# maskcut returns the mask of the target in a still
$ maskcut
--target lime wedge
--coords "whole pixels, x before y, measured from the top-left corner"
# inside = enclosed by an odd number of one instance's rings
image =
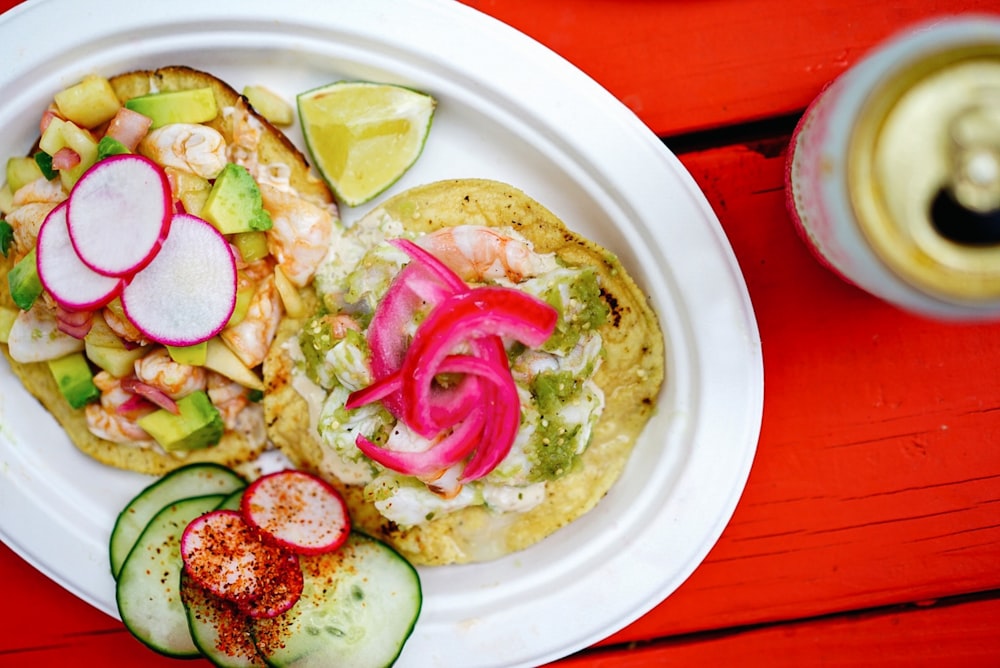
[[[305,92],[297,96],[297,106],[307,148],[319,173],[345,205],[355,206],[371,200],[395,183],[414,163],[420,155],[429,132],[437,101],[430,95],[401,86],[367,82],[338,82]]]

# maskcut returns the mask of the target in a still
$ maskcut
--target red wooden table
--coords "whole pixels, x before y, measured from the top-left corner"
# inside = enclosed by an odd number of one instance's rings
[[[690,3],[640,0],[553,0],[537,3],[467,0],[468,4],[505,21],[555,50],[594,78],[629,107],[680,156],[715,208],[743,270],[759,323],[764,356],[766,396],[757,456],[745,492],[730,524],[705,561],[679,590],[641,619],[593,647],[558,663],[564,666],[724,665],[737,661],[752,665],[997,666],[1000,660],[1000,325],[948,325],[908,315],[846,284],[816,264],[795,235],[784,207],[783,170],[789,135],[799,114],[824,86],[888,36],[919,19],[970,10],[1000,12],[997,0],[932,0],[787,2],[780,0],[714,0]],[[0,635],[0,665],[107,665],[178,665],[144,650],[116,621],[80,602],[0,545],[0,583],[6,603]]]

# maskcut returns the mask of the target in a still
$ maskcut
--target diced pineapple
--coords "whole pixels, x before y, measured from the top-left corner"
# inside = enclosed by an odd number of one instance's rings
[[[166,171],[174,191],[174,195],[182,204],[186,212],[192,215],[199,216],[212,188],[212,184],[208,179],[188,171],[167,167]]]
[[[86,356],[100,368],[117,378],[123,378],[133,373],[135,361],[144,355],[147,351],[140,347],[129,349],[110,346],[103,346],[95,345],[85,340],[85,348]]]
[[[6,178],[12,193],[15,192],[24,185],[40,178],[44,175],[38,165],[32,157],[12,157],[8,159],[6,167]]]
[[[80,157],[80,163],[70,169],[60,170],[60,176],[65,187],[70,190],[82,174],[97,161],[98,153],[98,142],[89,131],[72,122],[53,117],[39,139],[39,148],[50,156],[55,155],[61,148],[69,148],[75,151]]]
[[[94,317],[91,327],[85,336],[85,342],[102,347],[114,347],[123,349],[127,347],[124,341],[112,330],[103,317]]]
[[[248,85],[243,90],[243,94],[248,100],[253,108],[266,119],[275,125],[288,126],[294,122],[294,110],[291,104],[281,96],[266,87],[257,85]]]
[[[215,371],[248,388],[263,391],[264,384],[254,371],[247,367],[231,349],[220,338],[216,337],[208,340],[205,367],[211,370]]]
[[[197,344],[186,346],[166,346],[167,351],[172,359],[179,364],[194,366],[204,366],[207,359],[208,342],[202,342]]]
[[[107,78],[91,74],[77,84],[64,89],[55,95],[55,103],[61,115],[65,118],[84,128],[94,128],[112,119],[122,106]]]
[[[9,334],[18,315],[19,311],[13,308],[5,307],[0,306],[0,343],[7,343]]]
[[[60,176],[65,187],[69,190],[83,174],[87,170],[97,161],[98,153],[98,142],[89,131],[78,126],[71,122],[67,122],[62,127],[62,132],[64,139],[65,145],[73,150],[80,156],[81,160],[78,165],[70,169],[60,170]]]
[[[39,148],[50,156],[55,154],[57,151],[66,146],[66,142],[62,132],[63,127],[68,122],[58,117],[53,117],[49,121],[39,140]]]
[[[5,183],[3,187],[0,190],[0,214],[7,215],[13,210],[13,192],[10,187],[9,183]]]
[[[303,317],[306,313],[306,306],[296,287],[285,274],[279,265],[274,271],[275,277],[275,285],[281,299],[286,312],[289,317],[296,318]]]
[[[238,251],[243,262],[248,263],[254,262],[267,256],[269,252],[267,242],[267,236],[265,232],[259,231],[249,231],[233,234],[231,240],[233,245]]]

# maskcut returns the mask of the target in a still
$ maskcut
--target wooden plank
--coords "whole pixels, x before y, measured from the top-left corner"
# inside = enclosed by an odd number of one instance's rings
[[[1000,599],[990,598],[957,604],[864,612],[814,620],[671,639],[647,646],[616,648],[614,652],[586,651],[551,665],[561,668],[646,668],[650,666],[765,666],[769,668],[796,668],[819,665],[829,668],[936,668],[943,666],[961,666],[965,668],[993,668],[1000,664],[1000,638],[995,621],[1000,618]]]
[[[865,0],[830,0],[790,3],[785,0],[713,0],[709,2],[651,2],[639,0],[548,0],[544,2],[523,3],[498,0],[462,0],[469,5],[510,24],[564,56],[626,104],[658,135],[666,136],[800,111],[830,82],[874,46],[903,27],[928,18],[967,11],[1000,12],[995,0],[901,0],[887,4]]]
[[[1000,325],[948,325],[905,314],[847,284],[816,263],[794,232],[784,208],[783,176],[785,137],[681,156],[719,215],[744,272],[760,326],[765,368],[765,404],[759,449],[746,491],[729,527],[706,561],[672,597],[609,641],[614,642],[830,613],[1000,587],[1000,403],[1000,344]]]

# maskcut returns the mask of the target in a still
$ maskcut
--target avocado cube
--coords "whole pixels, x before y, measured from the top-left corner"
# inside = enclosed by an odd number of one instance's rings
[[[78,409],[100,397],[100,391],[93,381],[93,374],[83,353],[77,352],[63,357],[48,361],[47,363],[61,393],[74,409]]]
[[[217,444],[223,435],[225,428],[221,415],[204,391],[196,391],[176,401],[179,413],[175,414],[165,409],[160,409],[141,418],[136,423],[148,433],[167,451],[188,451],[206,448]]]
[[[43,289],[37,269],[36,250],[32,249],[28,254],[14,265],[8,273],[8,286],[10,294],[15,304],[22,310],[29,311],[35,301],[42,293]]]
[[[272,220],[263,207],[261,193],[255,180],[246,168],[234,163],[228,163],[217,177],[201,211],[201,217],[211,223],[223,234],[231,234],[252,231],[266,231],[272,227]]]
[[[127,100],[125,107],[144,115],[152,120],[151,130],[171,123],[204,123],[215,119],[218,114],[217,102],[212,87],[160,92],[143,95]]]

